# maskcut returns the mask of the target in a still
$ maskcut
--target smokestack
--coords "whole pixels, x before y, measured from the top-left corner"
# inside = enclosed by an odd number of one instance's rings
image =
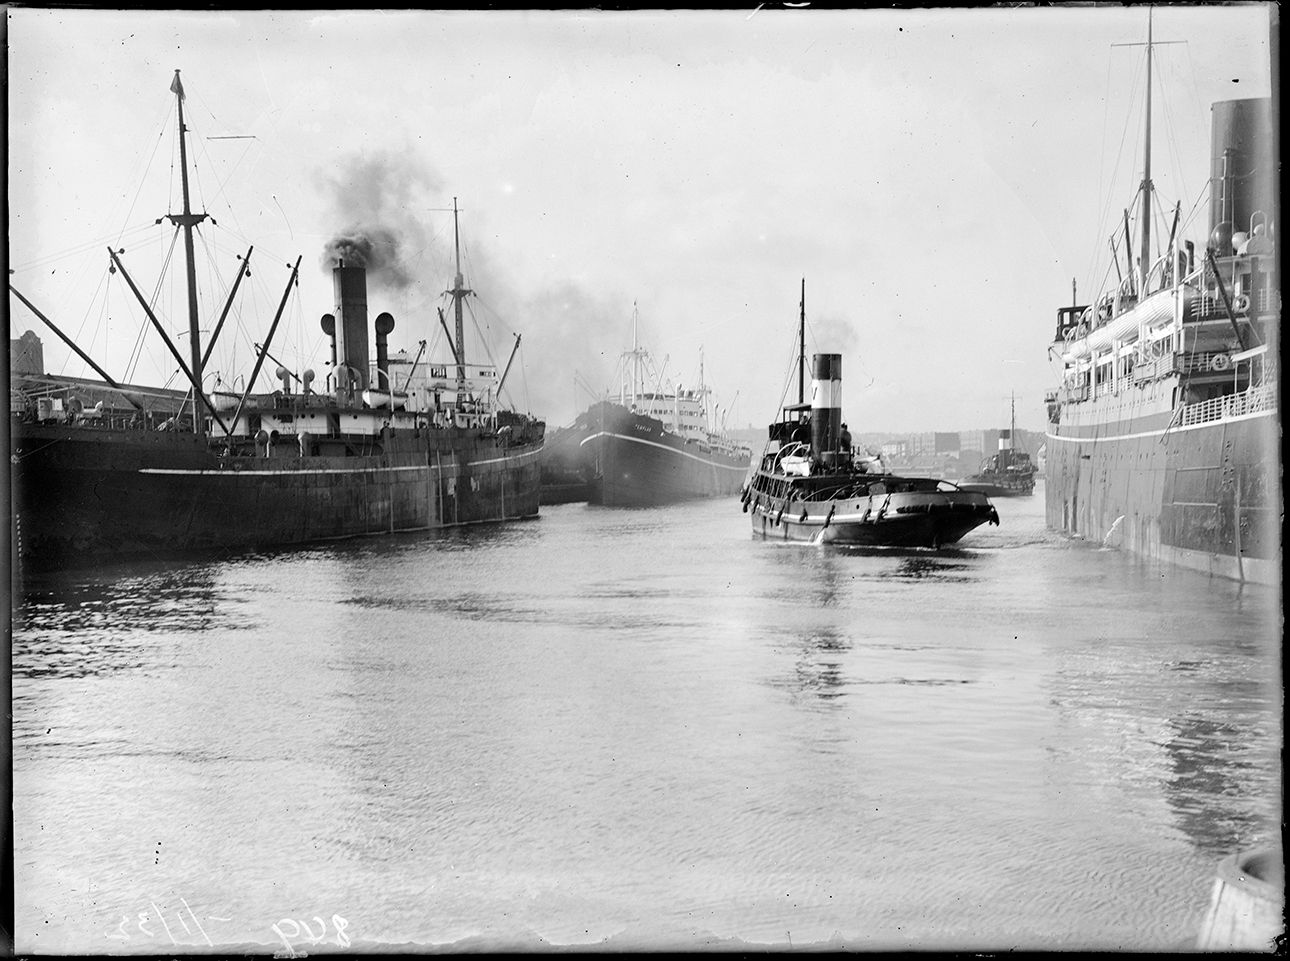
[[[377,316],[374,324],[376,339],[376,362],[378,373],[376,388],[382,390],[394,390],[389,381],[388,370],[389,366],[387,336],[395,327],[394,319],[390,313],[383,312]]]
[[[1260,211],[1270,220],[1273,210],[1274,173],[1272,161],[1273,122],[1270,97],[1216,102],[1212,107],[1210,203],[1210,242],[1219,256],[1231,254],[1233,233],[1248,233],[1251,229],[1251,216]]]
[[[837,459],[841,430],[841,354],[814,354],[813,359],[813,375],[811,387],[811,444],[813,453],[827,464],[831,464]]]
[[[337,400],[350,396],[352,390],[366,390],[369,385],[368,322],[367,311],[366,270],[362,267],[347,267],[340,261],[333,271],[336,312],[335,328],[337,361],[336,374]]]

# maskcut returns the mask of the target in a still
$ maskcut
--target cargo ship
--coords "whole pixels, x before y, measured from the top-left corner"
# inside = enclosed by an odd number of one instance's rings
[[[1049,528],[1164,562],[1244,581],[1280,583],[1279,327],[1280,297],[1276,244],[1278,205],[1274,130],[1278,113],[1272,98],[1229,100],[1212,103],[1208,233],[1199,246],[1176,235],[1182,205],[1173,207],[1171,231],[1153,247],[1151,211],[1157,207],[1150,166],[1152,34],[1148,25],[1144,168],[1137,198],[1138,227],[1135,251],[1127,212],[1117,252],[1117,280],[1089,303],[1058,308],[1051,356],[1061,363],[1061,384],[1047,395],[1045,511]]]
[[[587,502],[610,507],[648,507],[705,497],[737,495],[748,473],[752,452],[748,446],[729,438],[711,398],[711,391],[703,382],[703,365],[701,357],[698,386],[688,389],[676,384],[664,389],[665,368],[656,371],[651,355],[639,342],[639,315],[633,312],[633,348],[621,354],[618,400],[601,400],[579,415],[573,428],[583,434],[579,440],[587,482]]]
[[[1010,428],[1000,431],[997,452],[984,460],[978,473],[968,476],[957,483],[959,487],[966,490],[975,490],[992,497],[1031,496],[1035,487],[1036,467],[1028,452],[1017,449],[1015,445],[1016,431],[1015,402],[1013,398]]]
[[[280,389],[254,392],[299,272],[298,257],[242,392],[205,390],[205,365],[249,266],[251,251],[240,257],[223,312],[213,324],[198,315],[193,234],[208,216],[192,210],[189,193],[183,87],[177,70],[170,88],[177,100],[182,212],[167,215],[186,251],[189,354],[185,359],[138,288],[122,252],[109,249],[110,271],[128,285],[188,382],[184,394],[140,389],[117,381],[11,283],[10,292],[104,380],[85,403],[85,384],[49,376],[15,378],[11,386],[12,557],[21,572],[178,553],[274,548],[336,538],[533,517],[538,510],[543,421],[503,407],[499,399],[505,378],[494,366],[467,363],[461,310],[468,291],[459,267],[449,296],[456,316],[456,337],[448,336],[452,362],[392,376],[387,344],[395,319],[384,311],[368,326],[367,278],[360,245],[332,267],[335,312],[322,315],[321,325],[331,342],[331,373],[318,385],[313,371],[275,367]],[[376,357],[371,364],[368,345],[374,328]],[[198,333],[214,330],[203,349]]]
[[[999,525],[998,512],[982,492],[963,490],[943,479],[885,474],[880,459],[856,453],[841,418],[841,354],[814,354],[810,402],[805,401],[805,284],[803,280],[799,338],[797,403],[781,405],[779,416],[769,425],[765,447],[742,492],[743,511],[750,514],[753,534],[766,539],[869,548],[939,548],[951,546],[981,524]]]

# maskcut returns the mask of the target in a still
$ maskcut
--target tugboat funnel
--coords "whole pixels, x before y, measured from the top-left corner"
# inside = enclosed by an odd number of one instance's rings
[[[829,467],[845,459],[843,453],[839,451],[841,431],[841,354],[814,354],[813,359],[813,375],[811,387],[811,445],[814,456]]]

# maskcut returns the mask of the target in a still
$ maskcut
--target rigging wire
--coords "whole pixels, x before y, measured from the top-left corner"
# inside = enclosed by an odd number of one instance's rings
[[[1109,228],[1113,237],[1119,230],[1110,227],[1113,218],[1118,219],[1119,215],[1109,204],[1109,197],[1117,179],[1116,174],[1121,168],[1121,162],[1125,152],[1125,145],[1129,140],[1130,124],[1136,120],[1134,112],[1131,108],[1126,111],[1114,162],[1110,167],[1110,181],[1103,196],[1101,184],[1104,178],[1105,168],[1099,164],[1099,196],[1102,202],[1103,218],[1099,231],[1100,236],[1106,236]],[[1137,92],[1141,83],[1145,80],[1145,58],[1142,65],[1134,75],[1130,88],[1128,100],[1131,105],[1138,101]],[[1090,265],[1085,278],[1091,279],[1097,261],[1102,255],[1095,245],[1090,256]],[[1108,58],[1107,94],[1105,98],[1107,114],[1109,116],[1110,94],[1111,58]],[[1137,156],[1136,145],[1131,161],[1136,165]],[[1108,267],[1103,285],[1109,281],[1110,267]],[[1132,201],[1126,207],[1132,210]],[[1101,156],[1107,156],[1104,148]],[[1138,195],[1135,189],[1134,196]]]
[[[180,229],[176,227],[171,233],[171,242],[164,259],[151,295],[148,302],[149,307],[160,321],[163,315],[168,315],[169,311],[158,311],[156,305],[160,302],[164,283],[168,274],[180,233]],[[141,325],[141,331],[137,341],[138,357],[132,359],[127,375],[132,378],[143,356],[142,351],[143,338],[150,322],[145,315]]]
[[[797,348],[798,330],[795,324],[791,332],[790,348],[787,353],[790,359],[785,375],[778,406],[774,413],[775,423],[779,420],[785,406],[785,400],[788,395],[796,370],[799,353]],[[769,448],[770,441],[769,432],[756,463],[761,462]]]
[[[137,236],[146,236],[155,224],[152,219],[144,223],[140,223],[116,233],[104,234],[76,245],[35,258],[12,267],[12,273],[18,274],[41,269],[65,260],[82,257],[88,253],[101,250],[107,245],[116,246],[123,245]]]

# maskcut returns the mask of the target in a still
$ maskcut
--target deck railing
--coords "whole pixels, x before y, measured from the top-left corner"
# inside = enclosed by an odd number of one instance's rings
[[[1212,422],[1275,409],[1275,395],[1271,384],[1263,384],[1239,393],[1212,398],[1184,407],[1180,423],[1184,426]]]
[[[1141,384],[1176,372],[1182,369],[1183,355],[1173,352],[1169,352],[1159,357],[1135,363],[1132,372],[1132,379],[1135,384]]]
[[[1226,351],[1199,351],[1179,355],[1179,370],[1185,373],[1225,372],[1231,370],[1230,353]]]

